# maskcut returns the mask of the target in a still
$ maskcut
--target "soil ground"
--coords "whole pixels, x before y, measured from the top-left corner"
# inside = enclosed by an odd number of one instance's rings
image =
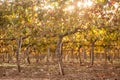
[[[22,69],[20,73],[17,70],[17,66],[12,64],[4,63],[5,64],[0,64],[0,80],[120,80],[120,64],[112,64],[108,63],[106,64],[100,63],[98,62],[93,65],[94,66],[89,66],[89,63],[86,63],[80,66],[79,63],[75,63],[71,62],[72,63],[65,63],[63,64],[65,75],[59,75],[58,65],[54,63],[50,63],[46,64],[46,63],[37,64],[23,65],[22,63],[21,68]]]

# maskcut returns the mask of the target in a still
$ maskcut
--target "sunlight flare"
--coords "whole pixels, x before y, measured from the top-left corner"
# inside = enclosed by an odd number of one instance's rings
[[[54,9],[54,7],[50,5],[46,5],[45,7],[44,5],[44,9]]]
[[[36,5],[34,8],[35,11],[38,11],[39,9],[38,5],[37,7]]]
[[[80,7],[84,4],[82,2],[78,2],[77,5],[79,7]]]
[[[82,2],[79,1],[77,4],[78,7],[89,7],[93,5],[93,2],[90,0],[86,0]]]
[[[68,6],[66,9],[65,7],[65,11],[70,11],[70,12],[74,10],[76,8],[72,5]]]
[[[84,7],[89,7],[93,5],[93,2],[90,0],[88,0],[84,2]]]
[[[116,2],[113,6],[117,9],[119,6],[120,5]]]

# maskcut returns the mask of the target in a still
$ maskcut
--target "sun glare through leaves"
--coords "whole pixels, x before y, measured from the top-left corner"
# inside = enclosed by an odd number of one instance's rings
[[[71,12],[75,9],[75,6],[71,5],[67,7],[63,10]]]
[[[54,9],[54,6],[48,5],[47,5],[42,8],[44,9]]]
[[[90,0],[86,0],[82,2],[80,0],[77,4],[78,7],[89,7],[93,5],[93,2]]]
[[[68,5],[64,10],[66,11],[73,12],[76,7],[81,8],[87,8],[92,6],[93,4],[94,3],[90,0],[87,0],[83,1],[78,1],[76,5],[78,6],[72,5]],[[71,0],[71,2],[74,2],[74,0]]]

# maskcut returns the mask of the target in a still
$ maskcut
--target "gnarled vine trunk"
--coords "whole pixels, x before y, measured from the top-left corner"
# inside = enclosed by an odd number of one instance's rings
[[[92,42],[90,55],[91,63],[92,66],[94,63],[94,52],[95,42]]]
[[[82,63],[80,50],[81,49],[81,45],[79,45],[78,50],[78,55],[79,63],[81,66]]]
[[[21,51],[22,41],[22,37],[19,37],[21,38],[17,40],[17,47],[18,45],[16,53],[16,58],[18,70],[18,72],[21,72],[20,61],[19,55]]]
[[[26,48],[25,52],[27,63],[28,61],[28,64],[32,63],[30,62],[29,53],[30,49],[29,51],[30,45],[30,43]]]
[[[59,36],[59,38],[57,42],[56,53],[58,61],[59,71],[60,69],[60,75],[64,75],[64,73],[62,65],[62,41],[63,37]]]

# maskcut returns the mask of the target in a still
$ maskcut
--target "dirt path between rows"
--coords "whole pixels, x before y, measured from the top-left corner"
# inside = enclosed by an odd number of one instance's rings
[[[120,80],[120,65],[118,64],[114,64],[114,66],[111,64],[106,64],[108,65],[102,64],[96,64],[92,66],[84,65],[81,66],[77,63],[64,63],[64,66],[63,64],[65,75],[63,76],[59,75],[58,69],[56,64],[47,64],[31,65],[22,65],[22,70],[19,74],[16,66],[0,66],[0,80]]]

